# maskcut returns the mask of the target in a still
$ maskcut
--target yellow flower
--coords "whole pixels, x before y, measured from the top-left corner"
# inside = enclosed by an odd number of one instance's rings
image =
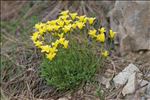
[[[54,24],[53,28],[55,31],[59,31],[58,30],[60,27],[61,26],[55,25]]]
[[[87,22],[88,18],[86,16],[83,21],[85,24]]]
[[[66,33],[71,30],[71,26],[72,28],[71,24],[64,26],[64,28],[62,28],[64,32],[65,33]]]
[[[99,29],[100,33],[102,33],[106,32],[105,28],[103,27]]]
[[[97,41],[99,41],[103,43],[104,41],[105,43],[105,34],[103,33],[99,34],[97,36]]]
[[[88,18],[89,23],[90,25],[93,24],[93,23],[95,19],[96,18]]]
[[[49,50],[50,53],[54,53],[58,51],[56,47],[51,47]]]
[[[39,29],[40,36],[41,35],[42,35],[46,32],[47,28],[48,27],[43,27]]]
[[[76,17],[78,18],[80,22],[84,21],[85,15],[84,16],[80,16]]]
[[[35,32],[34,34],[33,32],[33,36],[31,36],[32,41],[36,41],[39,37],[39,32]]]
[[[53,29],[53,26],[49,25],[47,25],[47,29],[50,33]]]
[[[56,24],[58,20],[51,20],[53,21],[48,21],[47,24],[52,25],[56,25]]]
[[[65,40],[65,38],[61,38],[58,40],[60,44],[64,44],[63,43]]]
[[[47,57],[50,61],[53,60],[53,59],[56,55],[56,53],[50,53],[45,55],[47,56]]]
[[[61,27],[65,26],[64,25],[64,21],[58,21],[57,24]]]
[[[79,29],[81,29],[85,26],[84,23],[80,22],[79,22],[77,23],[76,23]]]
[[[67,15],[69,12],[69,10],[65,10],[67,11],[63,11],[59,14],[63,15]]]
[[[96,37],[96,30],[94,29],[95,30],[90,30],[88,34],[93,38]]]
[[[113,32],[111,29],[109,33],[111,39],[114,39],[114,37],[116,33],[117,32]]]
[[[102,56],[104,57],[108,57],[109,53],[106,49],[105,51],[102,52]]]
[[[36,41],[34,42],[35,46],[37,46],[39,49],[41,47],[43,43],[41,42],[43,41]]]
[[[67,25],[71,23],[73,21],[71,20],[64,20],[65,24]]]
[[[44,26],[46,24],[42,23],[37,23],[36,25],[35,23],[35,28],[38,30]]]
[[[52,42],[52,46],[56,48],[57,48],[57,47],[59,44],[59,40],[54,41],[56,42]]]
[[[50,49],[50,46],[48,45],[43,46],[39,47],[42,49],[41,52],[45,52],[49,53]]]
[[[64,36],[64,33],[62,33],[57,35],[61,38]]]
[[[73,29],[76,29],[77,25],[76,23],[73,23],[72,26]]]
[[[62,15],[64,16],[59,16],[58,20],[59,19],[60,21],[60,19],[64,21],[64,20],[68,20],[66,19],[70,16],[68,15]]]
[[[76,18],[77,14],[78,13],[70,13],[71,18],[74,20]]]
[[[46,23],[47,25],[51,25],[51,21],[47,21]]]
[[[66,40],[63,42],[64,48],[68,48],[68,44],[69,42],[70,41]]]

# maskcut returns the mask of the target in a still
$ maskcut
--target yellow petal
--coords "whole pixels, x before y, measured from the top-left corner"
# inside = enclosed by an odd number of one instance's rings
[[[102,52],[102,56],[104,57],[108,57],[109,53],[106,49],[105,51]]]
[[[79,22],[77,23],[76,23],[79,29],[81,29],[85,26],[84,23],[80,22]]]
[[[63,42],[64,48],[68,48],[68,44],[69,42],[70,41],[66,40]]]
[[[97,35],[97,40],[103,43],[104,41],[105,43],[105,34],[103,33]]]
[[[84,16],[80,16],[76,17],[78,18],[80,22],[84,21],[85,15]]]
[[[41,47],[43,43],[41,42],[43,41],[36,41],[34,42],[35,46],[37,46],[39,49]]]
[[[96,37],[96,30],[94,29],[95,30],[90,30],[88,34],[93,38]]]
[[[69,10],[64,10],[66,11],[63,11],[59,14],[63,15],[67,15],[69,12]]]
[[[39,32],[34,32],[32,36],[31,37],[32,41],[36,41],[39,37]]]
[[[77,14],[78,13],[70,13],[71,18],[74,20],[76,18]]]
[[[48,45],[44,45],[46,46],[41,46],[41,50],[42,48],[41,52],[45,52],[49,53],[51,47]]]
[[[93,24],[93,23],[95,19],[96,18],[88,18],[89,23],[90,25]]]
[[[109,34],[111,39],[114,39],[116,32],[113,32],[111,29]]]
[[[100,33],[102,33],[106,32],[105,28],[103,27],[99,29]]]
[[[56,53],[50,53],[45,55],[47,56],[47,57],[50,61],[53,60],[53,59],[56,55]]]

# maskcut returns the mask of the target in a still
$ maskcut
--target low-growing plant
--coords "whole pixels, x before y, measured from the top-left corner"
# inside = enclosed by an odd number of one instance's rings
[[[47,84],[55,86],[58,90],[66,90],[73,89],[78,86],[82,83],[89,81],[95,74],[97,67],[101,66],[100,65],[100,57],[96,56],[92,50],[89,50],[91,49],[87,47],[86,49],[84,46],[84,48],[76,42],[71,42],[70,45],[71,46],[67,49],[60,49],[60,53],[59,51],[56,57],[60,59],[54,59],[53,61],[47,60],[49,59],[44,59],[42,64],[41,67],[41,74],[43,78],[47,81]]]
[[[56,20],[52,20],[45,23],[39,23],[35,25],[36,32],[34,32],[31,38],[33,42],[37,48],[41,49],[41,52],[45,54],[43,62],[41,65],[41,76],[46,80],[47,84],[55,86],[58,90],[66,90],[75,88],[77,86],[83,82],[89,81],[94,75],[99,65],[101,65],[100,62],[102,57],[105,58],[109,55],[109,52],[104,48],[107,39],[113,41],[115,34],[111,29],[108,35],[108,38],[106,38],[106,30],[103,26],[98,29],[94,29],[94,25],[96,18],[92,17],[87,17],[86,15],[80,16],[76,13],[71,13],[67,10],[68,11],[62,11]],[[101,52],[101,56],[96,55],[89,42],[89,38],[94,39],[101,44],[101,48],[99,48],[98,52],[100,51]],[[81,36],[79,40],[81,39],[85,42],[77,41],[79,39],[74,39],[76,34]]]

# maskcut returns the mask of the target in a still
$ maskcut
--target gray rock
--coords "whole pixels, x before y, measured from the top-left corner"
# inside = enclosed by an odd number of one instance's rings
[[[110,79],[103,77],[102,76],[101,83],[107,87],[105,88],[109,88],[110,86]]]
[[[129,51],[149,50],[150,50],[150,2],[148,1],[116,1],[115,4],[114,8],[108,13],[108,17],[110,17],[110,25],[113,30],[117,32],[117,35],[119,39],[120,47],[120,51],[122,51],[122,53],[125,53]]]
[[[130,76],[128,80],[128,82],[124,87],[122,91],[123,96],[125,96],[127,94],[131,94],[135,92],[136,87],[137,83],[136,85],[137,81],[136,83],[137,80],[136,77],[136,73],[134,73],[131,75]]]
[[[132,74],[136,72],[139,72],[139,69],[133,64],[129,64],[125,69],[113,78],[113,79],[115,86],[124,85]]]
[[[140,86],[141,87],[146,86],[144,85],[148,84],[148,81],[140,79],[139,81],[138,79],[138,82]]]
[[[141,97],[141,100],[146,100],[146,98],[145,97]]]
[[[138,88],[136,92],[139,92],[141,96],[145,96],[144,95],[146,91],[146,87],[147,89],[146,84],[147,86],[147,81],[140,81],[140,83],[138,79],[138,87],[136,88]]]

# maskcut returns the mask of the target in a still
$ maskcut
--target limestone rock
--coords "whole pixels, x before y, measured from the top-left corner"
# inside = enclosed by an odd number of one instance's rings
[[[131,94],[135,92],[136,86],[137,85],[136,82],[137,84],[136,79],[137,81],[136,77],[136,73],[134,73],[131,75],[130,76],[128,80],[128,82],[124,87],[122,91],[123,96],[125,96],[127,94]]]
[[[122,51],[122,53],[125,53],[129,51],[149,50],[150,50],[150,2],[148,1],[116,1],[113,9],[109,11],[108,16],[110,19],[110,26],[113,30],[117,32],[117,35],[119,39],[120,47],[120,51]]]
[[[139,72],[139,69],[133,64],[129,64],[125,69],[113,78],[113,79],[115,86],[122,85],[124,85],[127,81],[128,79],[133,73],[138,72]]]

